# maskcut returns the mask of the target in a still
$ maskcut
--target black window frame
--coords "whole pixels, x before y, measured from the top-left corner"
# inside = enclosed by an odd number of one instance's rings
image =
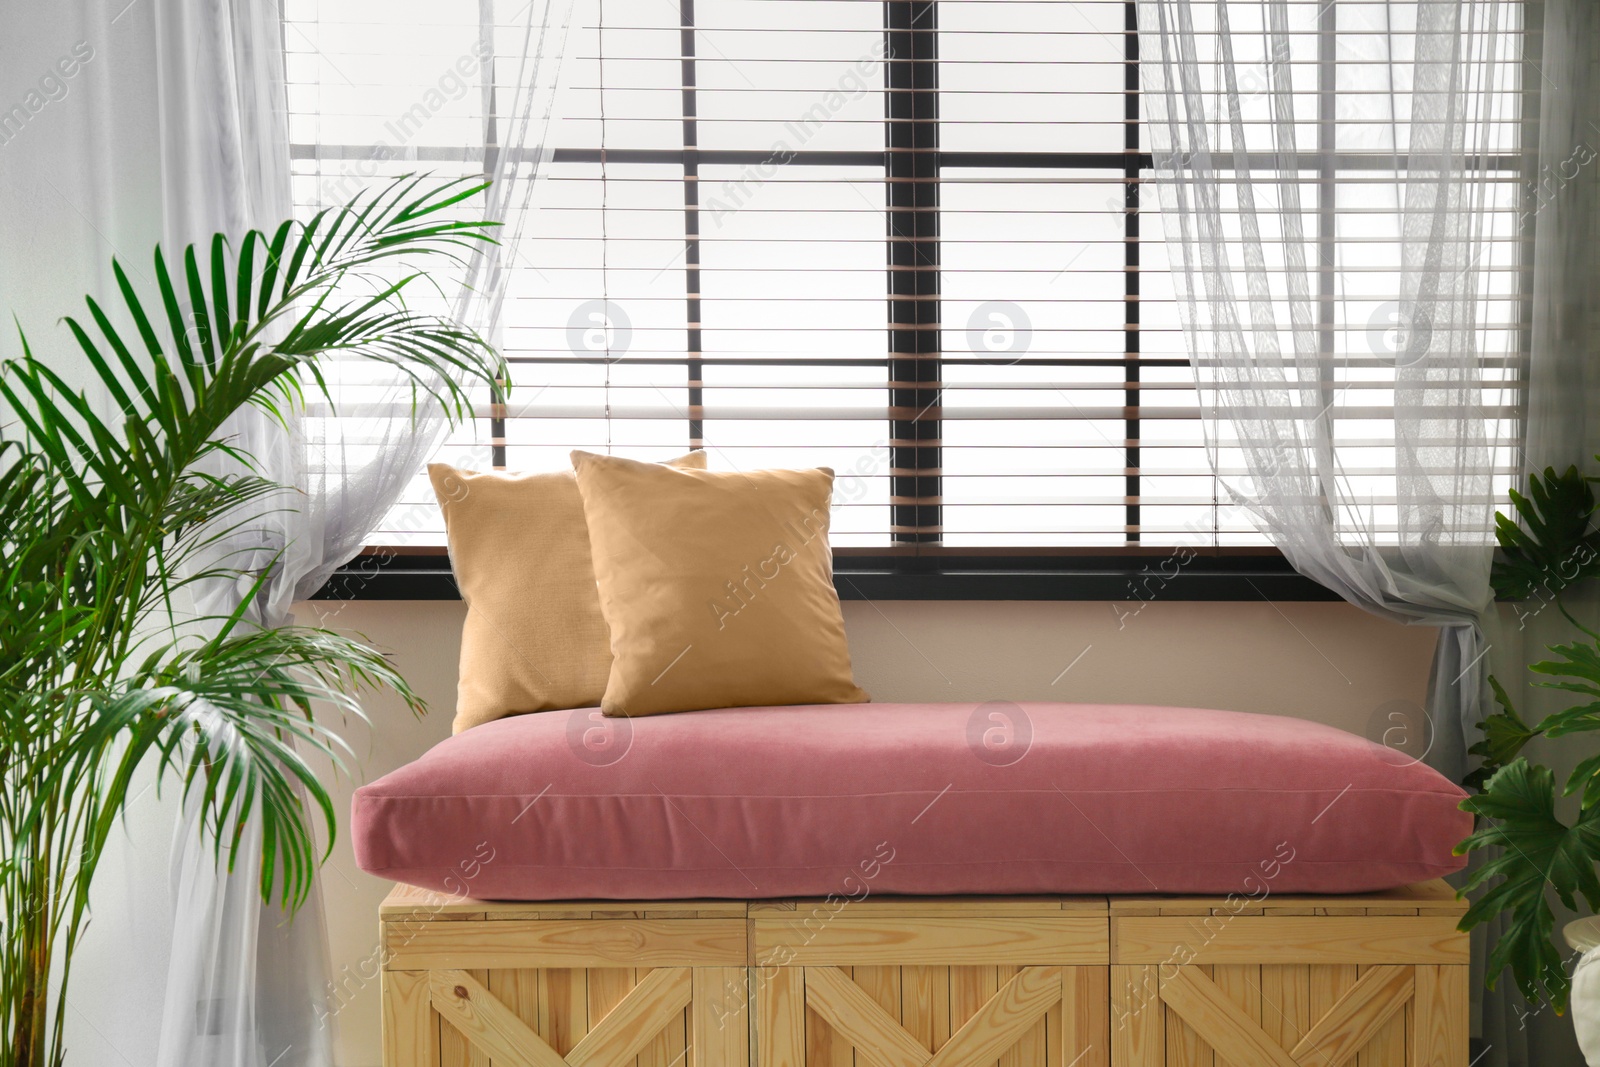
[[[883,166],[886,190],[886,273],[891,480],[889,546],[882,549],[835,548],[836,585],[841,598],[848,600],[1335,601],[1338,594],[1295,572],[1278,549],[1265,546],[1193,546],[1140,543],[1140,372],[1143,367],[1187,367],[1186,357],[1144,357],[1140,350],[1140,200],[1155,161],[1143,145],[1137,0],[1124,0],[1124,146],[1122,152],[950,152],[940,149],[938,0],[882,0],[885,43],[885,151],[796,150],[786,155],[786,166]],[[939,180],[946,168],[1033,168],[1103,170],[1124,182],[1124,351],[1121,357],[1061,355],[1022,361],[1048,365],[1120,366],[1124,369],[1125,539],[1124,546],[950,549],[942,545],[940,408],[943,366],[986,359],[945,355],[940,335]],[[703,443],[701,372],[708,363],[741,364],[755,360],[702,356],[700,306],[699,166],[759,166],[770,161],[770,150],[703,150],[697,144],[695,0],[679,0],[683,141],[682,149],[554,148],[554,163],[667,164],[683,168],[687,348],[682,360],[688,378],[688,446],[701,449]],[[374,545],[336,572],[314,599],[459,600],[444,547]],[[1340,158],[1335,141],[1336,5],[1321,9],[1318,63],[1318,244],[1325,262],[1331,262],[1336,241],[1334,185]],[[1330,352],[1335,341],[1333,272],[1319,271],[1318,342]],[[496,402],[490,422],[492,463],[507,465],[505,407]],[[508,356],[522,364],[604,362],[605,356]],[[794,359],[791,365],[825,365],[827,359]],[[673,357],[643,360],[669,364],[681,361]],[[489,127],[485,144],[497,142]]]

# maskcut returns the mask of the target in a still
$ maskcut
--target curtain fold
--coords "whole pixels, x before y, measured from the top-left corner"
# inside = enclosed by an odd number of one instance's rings
[[[1440,628],[1428,690],[1429,762],[1452,780],[1460,780],[1490,701],[1487,689],[1493,514],[1512,462],[1518,366],[1514,278],[1521,263],[1510,236],[1521,191],[1521,5],[1501,0],[1391,0],[1378,4],[1304,3],[1297,0],[1138,0],[1143,98],[1174,288],[1198,391],[1209,461],[1227,497],[1297,568],[1364,610],[1399,622]],[[1477,1012],[1494,1048],[1483,1065],[1520,1063],[1503,1024],[1514,1019],[1503,985]]]
[[[1484,268],[1499,252],[1492,239],[1493,156],[1508,133],[1502,40],[1513,8],[1499,0],[1426,0],[1370,5],[1311,4],[1284,0],[1139,0],[1145,107],[1173,281],[1198,390],[1209,460],[1231,502],[1244,510],[1299,571],[1383,618],[1442,627],[1431,698],[1438,713],[1432,761],[1452,777],[1463,773],[1470,728],[1483,711],[1481,620],[1488,609],[1498,397],[1484,367],[1508,356],[1483,344]]]
[[[269,578],[246,617],[259,626],[289,623],[292,604],[313,594],[337,567],[357,554],[439,443],[447,420],[438,405],[412,407],[413,393],[404,377],[356,356],[334,364],[326,375],[333,401],[289,414],[286,427],[254,410],[240,412],[225,431],[262,473],[292,489],[254,507],[249,523],[216,547],[217,557],[250,573],[235,582],[211,582],[195,599],[200,619],[233,611],[258,572]],[[190,804],[177,825],[171,873],[175,925],[157,1067],[325,1067],[333,1062],[326,992],[330,985],[320,883],[314,886],[308,904],[292,917],[260,899],[259,831],[249,824],[233,871],[218,870],[210,842],[202,838],[199,808]],[[162,0],[157,17],[165,245],[169,253],[220,231],[236,241],[250,228],[270,228],[292,213],[282,28],[278,0]],[[501,257],[528,221],[546,157],[544,145],[573,0],[535,0],[514,5],[481,0],[494,62],[485,63],[483,175],[494,183],[482,201],[486,217],[503,224],[499,245],[477,250],[459,271],[436,277],[459,321],[496,341],[506,279]],[[339,415],[344,401],[357,398],[368,415]]]

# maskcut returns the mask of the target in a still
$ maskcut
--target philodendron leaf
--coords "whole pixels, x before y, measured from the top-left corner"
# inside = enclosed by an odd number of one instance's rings
[[[1541,732],[1538,728],[1529,727],[1516,711],[1505,691],[1497,679],[1491,676],[1488,680],[1502,711],[1485,717],[1479,725],[1485,736],[1468,749],[1469,753],[1482,757],[1482,763],[1463,780],[1463,786],[1472,789],[1480,789],[1495,772],[1518,756],[1527,742]]]
[[[1460,807],[1480,817],[1480,828],[1457,847],[1457,854],[1490,847],[1500,850],[1469,874],[1465,890],[1489,887],[1469,908],[1459,927],[1466,931],[1506,911],[1508,923],[1491,952],[1485,978],[1491,989],[1508,966],[1523,995],[1533,1003],[1546,996],[1560,1014],[1566,1010],[1571,984],[1553,939],[1554,917],[1546,896],[1550,887],[1568,908],[1576,910],[1578,896],[1592,909],[1600,909],[1600,885],[1594,866],[1600,858],[1600,807],[1585,810],[1571,827],[1556,817],[1553,772],[1519,757],[1489,778],[1482,793],[1463,800]]]
[[[1578,694],[1589,699],[1548,716],[1533,728],[1534,732],[1556,738],[1571,734],[1600,730],[1600,648],[1590,642],[1549,646],[1549,650],[1556,658],[1530,664],[1530,671],[1560,680],[1536,682],[1539,686]],[[1582,807],[1587,810],[1600,801],[1600,755],[1581,761],[1568,778],[1563,795],[1583,794]]]
[[[1570,795],[1582,791],[1581,807],[1586,810],[1595,806],[1600,800],[1600,753],[1580,762],[1569,777],[1567,784],[1564,790],[1564,795]]]
[[[1537,682],[1540,686],[1579,694],[1590,701],[1549,716],[1541,725],[1553,738],[1571,733],[1600,729],[1600,647],[1590,643],[1550,645],[1548,650],[1559,658],[1532,663],[1529,667],[1530,671],[1564,680]]]
[[[1600,532],[1588,529],[1596,509],[1596,498],[1589,483],[1574,466],[1559,474],[1552,468],[1529,478],[1527,496],[1513,489],[1509,495],[1520,523],[1501,513],[1496,515],[1496,535],[1501,549],[1494,562],[1491,578],[1497,597],[1511,600],[1552,599],[1564,589],[1588,578],[1600,577]]]

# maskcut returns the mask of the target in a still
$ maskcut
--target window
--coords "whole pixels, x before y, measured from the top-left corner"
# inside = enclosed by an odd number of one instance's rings
[[[559,467],[573,447],[654,459],[701,446],[724,468],[828,464],[838,471],[833,543],[848,552],[934,556],[1263,545],[1244,515],[1226,508],[1209,465],[1165,259],[1140,123],[1136,4],[1122,0],[578,0],[552,126],[553,162],[517,253],[502,344],[517,383],[503,412],[490,406],[447,445],[443,458],[464,466]],[[492,3],[392,0],[285,0],[296,204],[305,211],[345,198],[368,176],[428,168],[442,175],[473,172],[492,136],[497,92],[475,50],[496,38]],[[1334,104],[1342,36],[1360,33],[1361,4],[1291,0],[1312,91],[1306,103],[1321,253],[1362,241],[1357,174],[1344,171]],[[1324,294],[1322,332],[1373,399],[1351,431],[1379,501],[1385,474],[1384,371],[1366,350],[1369,331],[1381,329],[1381,290]],[[1512,151],[1495,162],[1501,225],[1486,275],[1494,387],[1515,387],[1524,349],[1515,220],[1527,195]],[[441,544],[442,526],[423,480],[377,535],[382,544]],[[402,159],[372,164],[376,144],[400,145]]]

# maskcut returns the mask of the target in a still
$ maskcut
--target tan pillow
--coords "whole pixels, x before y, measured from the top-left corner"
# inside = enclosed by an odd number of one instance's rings
[[[862,702],[871,698],[854,684],[838,598],[832,580],[828,528],[833,472],[827,469],[718,472],[679,469],[575,451],[572,456],[589,530],[602,611],[610,631],[613,657],[601,707],[606,714],[634,716],[717,707]]]
[[[595,585],[581,498],[572,471],[517,474],[460,470],[444,464],[430,464],[429,475],[445,518],[452,568],[468,610],[462,633],[455,733],[515,713],[598,706],[605,687],[611,659],[608,636]],[[676,466],[704,468],[705,452],[698,451],[671,461]]]

